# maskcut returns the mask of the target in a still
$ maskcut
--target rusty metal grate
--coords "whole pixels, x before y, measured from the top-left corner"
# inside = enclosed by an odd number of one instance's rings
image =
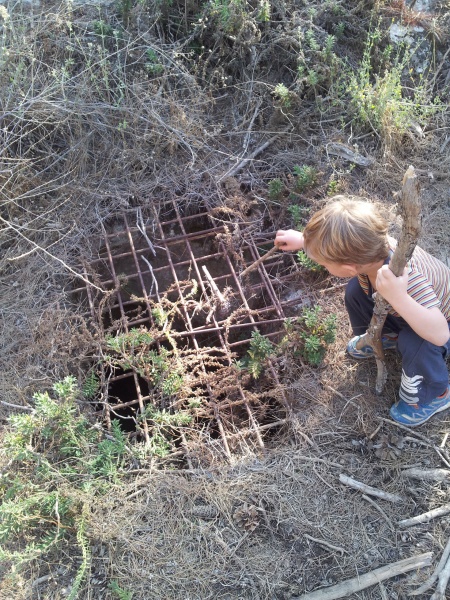
[[[102,327],[127,332],[134,328],[154,326],[152,307],[167,292],[182,309],[176,325],[175,343],[198,351],[199,356],[219,352],[225,362],[232,363],[232,355],[243,355],[247,350],[252,333],[256,329],[268,338],[276,337],[283,329],[286,308],[299,303],[298,297],[282,300],[279,291],[299,273],[292,256],[275,255],[242,280],[239,274],[272,246],[273,234],[249,234],[246,224],[217,222],[206,211],[182,216],[175,201],[171,207],[165,207],[164,215],[151,215],[144,218],[141,209],[123,214],[109,233],[105,232],[103,243],[97,259],[91,261],[85,275],[92,278],[105,289],[114,290],[110,301],[101,310],[89,285],[84,291],[93,318],[102,322]],[[267,431],[285,423],[287,404],[281,392],[262,417],[253,407],[249,390],[240,384],[235,399],[219,398],[207,388],[212,417],[215,442],[221,444],[222,451],[230,460],[236,447],[235,438],[239,437],[262,449]],[[147,403],[152,402],[152,396],[145,381],[135,372],[131,371],[103,373],[103,410],[106,422],[128,410],[133,415],[143,414]],[[186,292],[185,280],[195,280],[204,305],[210,308],[197,313],[191,307]],[[242,245],[239,257],[227,241],[232,236],[239,237]],[[144,419],[141,426],[143,436],[148,440],[151,433]],[[269,365],[272,379],[278,382],[276,370]],[[189,454],[183,444],[180,453]],[[237,320],[229,317],[236,314],[240,315]],[[205,360],[204,371],[209,368]]]

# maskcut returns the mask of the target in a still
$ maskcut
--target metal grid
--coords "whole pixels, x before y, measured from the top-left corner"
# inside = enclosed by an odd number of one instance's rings
[[[169,291],[180,305],[183,317],[177,324],[175,338],[180,345],[188,345],[200,353],[220,350],[230,365],[232,353],[245,354],[254,329],[268,337],[278,336],[283,329],[286,306],[297,303],[299,299],[280,301],[278,289],[298,271],[292,258],[281,255],[274,255],[242,280],[239,274],[272,246],[273,235],[256,237],[244,232],[243,251],[239,260],[224,242],[231,229],[240,227],[239,223],[217,225],[206,212],[182,216],[174,201],[164,220],[155,215],[145,223],[140,210],[122,215],[123,222],[116,223],[113,231],[104,235],[104,244],[97,259],[91,261],[85,274],[95,272],[97,281],[105,289],[115,290],[114,299],[102,313],[103,327],[114,327],[128,333],[133,328],[153,325],[152,303],[160,301],[161,295]],[[207,391],[223,453],[231,460],[230,438],[237,435],[252,439],[257,447],[264,448],[264,432],[285,423],[287,404],[285,398],[279,396],[279,405],[263,423],[259,421],[248,399],[248,391],[239,385],[237,399],[218,402],[216,396]],[[104,377],[105,417],[108,425],[112,416],[129,409],[141,414],[152,397],[146,390],[145,382],[133,371],[119,373],[111,372]],[[202,297],[213,307],[207,314],[194,314],[185,296],[186,279],[196,280]],[[232,403],[234,411],[239,407],[241,424],[239,431],[231,431],[222,415],[226,405],[227,415]],[[89,285],[85,288],[92,316],[98,320],[98,307]],[[143,436],[149,441],[149,432],[147,422],[142,420]],[[239,322],[230,322],[229,316],[234,310],[240,314]],[[272,378],[278,383],[276,370],[269,364]],[[113,390],[121,388],[123,397]],[[291,268],[285,263],[292,259]]]

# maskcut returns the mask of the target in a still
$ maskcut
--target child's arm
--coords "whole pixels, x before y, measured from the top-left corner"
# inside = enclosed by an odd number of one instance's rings
[[[444,315],[437,306],[430,308],[421,305],[417,302],[407,293],[408,280],[408,271],[406,267],[401,276],[396,277],[387,265],[383,265],[378,271],[376,281],[376,288],[397,313],[404,319],[417,334],[425,340],[436,345],[441,346],[445,345],[450,338],[448,324]]]
[[[303,249],[304,245],[304,241],[302,233],[298,231],[290,229],[291,230],[278,230],[274,242],[274,243],[280,250],[285,251],[297,251]]]

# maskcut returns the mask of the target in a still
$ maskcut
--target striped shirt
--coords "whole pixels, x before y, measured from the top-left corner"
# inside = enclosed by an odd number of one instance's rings
[[[450,320],[450,269],[442,262],[425,251],[421,247],[416,246],[411,259],[407,264],[408,270],[408,294],[417,302],[428,309],[437,306],[449,322]],[[367,295],[372,294],[373,290],[367,275],[358,275],[358,279],[362,288]],[[395,247],[391,247],[385,264],[388,264],[392,256]],[[389,314],[397,317],[401,316],[390,307]]]

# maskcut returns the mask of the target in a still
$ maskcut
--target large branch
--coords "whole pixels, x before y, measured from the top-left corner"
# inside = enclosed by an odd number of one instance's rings
[[[370,586],[375,585],[381,581],[403,574],[409,571],[418,569],[427,566],[431,565],[432,553],[430,552],[422,554],[398,561],[376,569],[370,572],[345,581],[335,585],[308,593],[296,598],[295,600],[335,600],[339,598],[347,598],[351,595]]]
[[[398,243],[388,267],[397,277],[401,275],[415,248],[421,229],[421,209],[419,195],[419,182],[413,166],[409,166],[403,178],[403,183],[399,201],[399,212],[403,219],[402,229]],[[382,331],[390,305],[380,294],[376,292],[374,312],[368,329],[357,345],[358,350],[364,346],[369,345],[373,348],[377,364],[376,393],[381,395],[387,378],[387,371],[381,337]]]

